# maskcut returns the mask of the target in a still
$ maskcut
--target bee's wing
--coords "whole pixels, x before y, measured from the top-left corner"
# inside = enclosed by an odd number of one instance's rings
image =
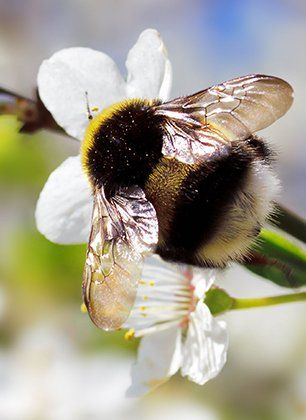
[[[138,187],[124,188],[113,198],[107,201],[103,188],[96,188],[94,195],[94,205],[92,219],[92,227],[89,240],[83,278],[83,293],[85,303],[92,321],[100,328],[107,330],[113,330],[119,328],[127,318],[134,302],[138,283],[140,279],[143,258],[148,253],[153,251],[158,239],[158,224],[155,210],[152,204],[146,199],[143,191]]]
[[[165,117],[165,132],[163,150],[163,154],[170,157],[174,157],[186,163],[193,163],[203,157],[209,156],[221,150],[224,145],[236,140],[244,140],[257,131],[267,127],[287,112],[293,101],[293,89],[288,83],[281,79],[275,77],[260,75],[249,75],[222,83],[190,96],[181,98],[156,106],[156,113]]]

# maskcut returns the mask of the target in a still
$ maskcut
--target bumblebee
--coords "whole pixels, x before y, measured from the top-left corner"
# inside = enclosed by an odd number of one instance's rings
[[[146,255],[155,252],[166,260],[203,267],[223,268],[230,262],[242,260],[247,254],[250,247],[273,208],[273,202],[278,189],[278,181],[273,169],[274,153],[264,141],[253,134],[266,127],[285,114],[292,104],[293,94],[291,86],[279,78],[261,75],[250,75],[228,81],[186,97],[181,97],[165,103],[156,100],[128,99],[105,110],[90,122],[82,147],[82,164],[92,187],[94,202],[91,229],[84,272],[83,285],[84,299],[93,322],[99,327],[107,330],[119,328],[127,318],[136,296],[137,284],[141,277],[141,265]]]

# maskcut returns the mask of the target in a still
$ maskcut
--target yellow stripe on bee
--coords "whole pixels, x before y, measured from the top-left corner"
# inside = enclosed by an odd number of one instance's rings
[[[190,173],[197,169],[197,165],[186,164],[178,161],[177,159],[169,159],[162,157],[152,170],[146,182],[144,190],[147,198],[153,205],[158,215],[159,229],[159,245],[163,245],[167,241],[171,227],[173,219],[176,213],[177,201],[181,192],[181,187]]]

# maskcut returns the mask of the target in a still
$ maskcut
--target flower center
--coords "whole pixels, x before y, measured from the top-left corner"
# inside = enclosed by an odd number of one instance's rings
[[[191,313],[195,310],[198,299],[194,293],[195,288],[192,283],[192,281],[193,275],[192,270],[187,268],[184,272],[185,279],[186,279],[189,285],[188,290],[189,288],[189,296],[190,298],[188,310],[187,314],[185,315],[180,323],[180,327],[185,330],[188,326],[190,313]]]
[[[155,273],[154,278],[157,280],[152,280],[148,277],[142,280],[139,285],[136,302],[131,314],[130,321],[127,326],[132,327],[125,338],[130,338],[130,335],[134,336],[142,336],[153,331],[166,329],[174,325],[185,330],[188,325],[190,315],[195,309],[198,299],[194,292],[194,287],[192,284],[192,271],[187,268],[182,272],[178,272],[177,276],[170,278],[163,275],[167,274],[160,271],[159,273]]]

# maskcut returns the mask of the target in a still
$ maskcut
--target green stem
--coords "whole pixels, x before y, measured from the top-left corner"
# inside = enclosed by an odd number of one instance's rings
[[[298,215],[279,204],[276,204],[276,213],[277,217],[275,218],[275,222],[272,222],[279,228],[284,231],[295,237],[303,242],[306,242],[306,221]]]
[[[293,302],[306,301],[306,292],[300,292],[302,293],[289,294],[277,296],[261,298],[232,298],[232,304],[230,309],[233,310],[245,309],[257,307],[261,307],[281,304]]]

